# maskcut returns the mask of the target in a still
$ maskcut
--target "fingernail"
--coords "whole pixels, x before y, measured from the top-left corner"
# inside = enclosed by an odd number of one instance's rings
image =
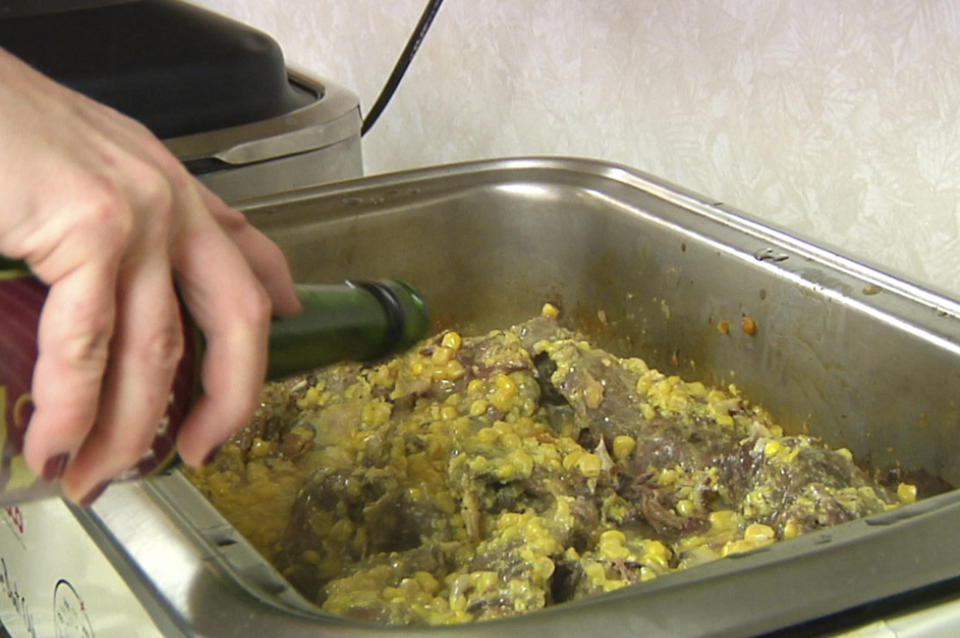
[[[221,447],[222,446],[218,445],[213,448],[204,458],[202,462],[202,466],[206,466],[212,463],[215,459]]]
[[[79,503],[81,507],[88,508],[95,501],[99,498],[109,485],[111,481],[107,480],[97,485],[81,499]]]
[[[50,457],[43,466],[42,477],[43,481],[50,482],[60,478],[65,470],[69,457],[69,452],[64,452]]]

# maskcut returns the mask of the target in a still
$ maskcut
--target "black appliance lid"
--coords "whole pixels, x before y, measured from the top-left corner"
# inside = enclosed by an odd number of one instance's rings
[[[5,14],[0,6],[0,45],[48,76],[143,123],[159,138],[172,138],[281,116],[313,102],[318,96],[289,81],[281,48],[271,37],[248,26],[205,9],[174,0],[101,0],[101,6],[67,10],[46,10],[28,15],[13,10]]]

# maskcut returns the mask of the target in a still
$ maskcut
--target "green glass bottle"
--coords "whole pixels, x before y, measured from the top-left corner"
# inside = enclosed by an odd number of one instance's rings
[[[347,281],[343,284],[298,284],[297,289],[304,310],[294,318],[275,318],[271,325],[267,379],[277,379],[343,360],[370,360],[407,348],[424,337],[429,327],[428,307],[419,292],[407,283],[395,279]],[[37,325],[48,287],[33,276],[24,264],[0,258],[0,507],[59,494],[59,485],[41,480],[28,469],[22,453],[24,431],[32,411],[30,392],[33,369],[37,356]],[[185,338],[185,350],[177,369],[167,412],[159,424],[150,450],[139,462],[118,480],[126,480],[144,477],[170,464],[176,457],[176,436],[199,387],[199,371],[203,346],[200,334],[184,312],[184,333],[197,338]]]

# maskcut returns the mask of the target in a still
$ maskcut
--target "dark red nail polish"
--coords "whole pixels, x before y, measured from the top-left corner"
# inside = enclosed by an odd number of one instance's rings
[[[69,453],[64,452],[50,457],[43,466],[42,477],[44,481],[49,482],[60,478],[65,470],[69,457]]]
[[[213,462],[220,449],[220,444],[211,450],[205,457],[202,462],[202,466],[206,466]]]
[[[109,485],[111,481],[105,481],[97,485],[84,496],[80,501],[80,506],[84,508],[88,507],[98,498],[99,498]]]

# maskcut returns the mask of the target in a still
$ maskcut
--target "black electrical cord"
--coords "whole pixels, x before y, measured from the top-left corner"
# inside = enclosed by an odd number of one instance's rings
[[[442,5],[443,0],[429,0],[414,31],[410,37],[377,99],[365,117],[361,127],[361,136],[366,134],[370,130],[385,108],[399,85],[417,50],[425,37],[434,18]]]

